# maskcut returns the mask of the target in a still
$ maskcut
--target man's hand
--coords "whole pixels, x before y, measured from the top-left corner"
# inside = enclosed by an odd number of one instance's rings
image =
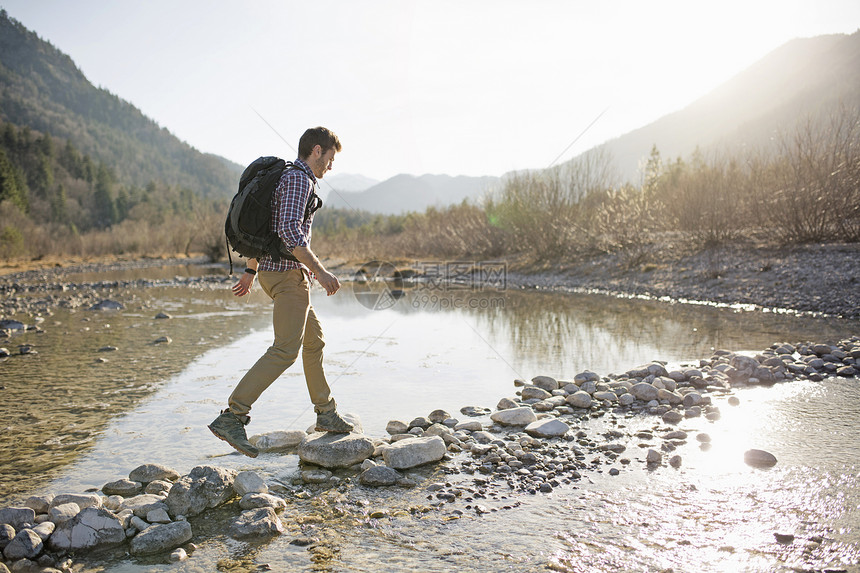
[[[335,294],[339,289],[341,285],[336,276],[328,272],[310,248],[306,246],[297,246],[292,251],[293,255],[313,272],[318,282],[326,291],[329,296]]]
[[[241,276],[239,280],[232,288],[233,294],[240,297],[247,295],[250,291],[250,289],[254,281],[254,275],[246,272]]]
[[[319,283],[326,291],[328,296],[335,294],[339,289],[341,285],[337,277],[327,271],[324,270],[319,273],[315,273]]]

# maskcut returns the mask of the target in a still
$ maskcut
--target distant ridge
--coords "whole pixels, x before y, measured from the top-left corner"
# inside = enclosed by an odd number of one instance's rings
[[[427,174],[420,176],[401,174],[377,184],[361,192],[330,192],[325,206],[344,209],[353,209],[383,214],[402,214],[408,212],[421,212],[432,206],[442,207],[468,200],[476,202],[498,182],[500,178],[491,176],[477,177],[438,175]]]
[[[826,115],[844,105],[849,107],[860,105],[860,31],[850,35],[839,34],[792,40],[778,48],[706,95],[677,112],[669,114],[650,124],[596,147],[609,152],[622,179],[637,182],[639,165],[655,143],[663,158],[688,157],[698,145],[702,150],[768,146],[779,131],[792,131],[798,122],[812,116]]]

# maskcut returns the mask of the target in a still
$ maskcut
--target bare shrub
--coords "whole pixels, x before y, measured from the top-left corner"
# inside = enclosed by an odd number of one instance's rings
[[[707,161],[698,150],[689,163],[679,161],[671,165],[660,179],[655,189],[655,195],[665,207],[667,214],[678,228],[691,236],[699,245],[710,246],[724,244],[736,239],[751,222],[748,194],[748,175],[736,159],[715,154]]]
[[[493,202],[487,205],[490,220],[507,234],[507,247],[511,250],[530,253],[538,260],[554,261],[581,253],[594,247],[588,230],[590,217],[589,200],[610,187],[614,179],[610,158],[602,150],[583,156],[564,165],[539,172],[516,173],[507,180]]]
[[[791,134],[784,134],[779,141],[779,156],[771,169],[773,194],[773,199],[766,203],[767,208],[778,216],[781,223],[777,230],[784,241],[796,243],[834,240],[855,241],[860,240],[860,109],[843,109],[821,120],[808,119]]]

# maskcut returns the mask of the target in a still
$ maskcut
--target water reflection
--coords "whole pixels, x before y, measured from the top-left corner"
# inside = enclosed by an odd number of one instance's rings
[[[574,486],[519,500],[484,501],[492,511],[482,516],[410,511],[427,502],[424,490],[352,489],[339,499],[325,496],[289,500],[288,534],[263,545],[239,544],[215,535],[185,564],[172,566],[121,561],[108,571],[213,571],[220,561],[251,571],[268,562],[273,570],[374,570],[385,564],[422,571],[552,570],[563,571],[741,570],[764,571],[858,563],[858,484],[860,393],[857,380],[828,380],[823,383],[796,383],[740,391],[740,407],[719,403],[723,416],[716,424],[699,417],[680,424],[689,434],[681,468],[644,469],[644,439],[630,437],[625,444],[632,463],[614,477],[595,471]],[[296,455],[268,453],[254,460],[232,454],[205,429],[240,377],[271,341],[270,306],[262,292],[238,301],[222,289],[168,288],[113,292],[128,308],[118,314],[56,313],[46,335],[26,334],[39,344],[40,355],[0,364],[13,401],[31,405],[3,436],[24,436],[24,440],[2,442],[3,494],[19,491],[80,491],[122,477],[140,462],[164,463],[184,473],[202,463],[258,471],[272,482],[290,485],[299,471]],[[409,288],[388,310],[369,310],[346,287],[334,298],[314,291],[314,304],[326,330],[327,373],[342,409],[360,414],[367,434],[381,437],[389,418],[408,420],[440,407],[456,414],[466,404],[493,407],[502,396],[513,396],[512,378],[547,374],[566,379],[585,369],[608,375],[657,358],[675,363],[709,356],[714,348],[760,350],[777,341],[837,340],[855,332],[857,323],[587,295],[528,292],[458,293],[445,304],[423,298],[428,293]],[[299,364],[268,389],[253,411],[251,433],[307,427],[313,420]],[[660,420],[645,416],[581,422],[582,428],[596,435],[610,428],[655,433],[648,447],[660,447]],[[753,447],[771,450],[781,462],[768,472],[743,465],[742,452]],[[123,350],[96,369],[92,364],[100,344],[114,344]],[[323,539],[315,552],[288,544],[298,535]],[[37,467],[59,476],[48,484],[30,479]],[[796,544],[777,544],[773,532],[795,533]],[[708,432],[713,447],[701,451],[694,436]],[[177,318],[157,323],[151,316],[166,308]],[[157,334],[175,339],[169,347],[150,344]],[[501,297],[505,304],[469,304],[490,297]],[[472,476],[438,476],[432,479],[470,481]],[[372,509],[387,512],[382,519],[369,518]],[[31,426],[40,441],[26,441]],[[50,461],[62,445],[63,457]]]

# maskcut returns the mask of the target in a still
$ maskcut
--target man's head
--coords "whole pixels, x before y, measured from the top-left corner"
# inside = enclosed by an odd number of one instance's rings
[[[306,130],[299,140],[299,157],[309,165],[317,178],[322,178],[327,171],[331,169],[335,154],[341,151],[342,147],[338,137],[329,129],[322,127],[317,127]]]

